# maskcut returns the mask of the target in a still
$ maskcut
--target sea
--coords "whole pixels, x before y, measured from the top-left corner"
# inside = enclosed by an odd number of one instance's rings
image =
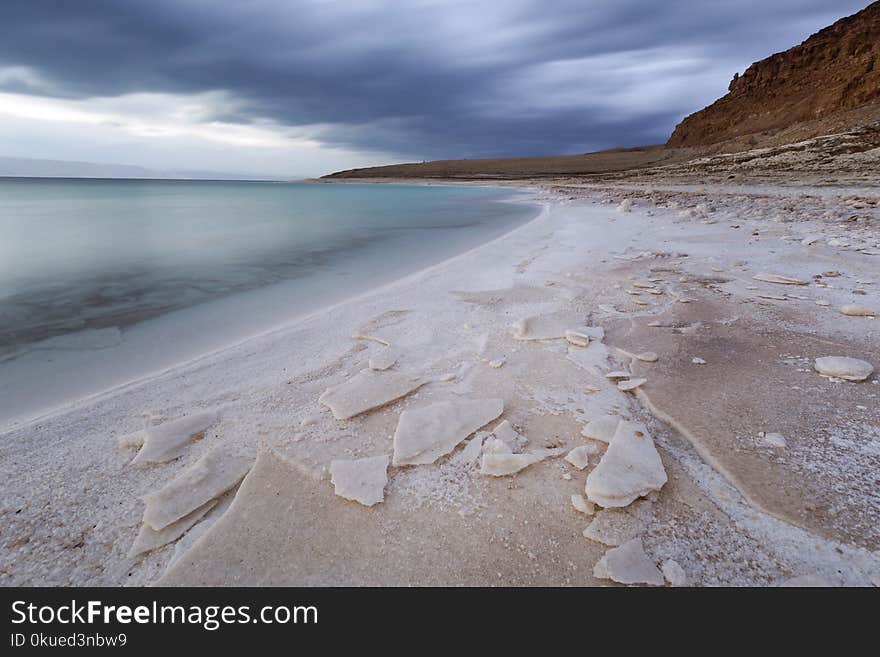
[[[522,190],[474,186],[339,184],[271,182],[28,178],[0,178],[0,426],[38,416],[55,408],[240,341],[429,266],[499,236],[536,215],[538,210]]]

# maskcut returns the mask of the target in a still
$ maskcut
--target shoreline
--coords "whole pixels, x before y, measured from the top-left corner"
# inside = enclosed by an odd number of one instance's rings
[[[877,536],[870,524],[880,508],[872,494],[875,439],[861,427],[878,425],[876,377],[862,384],[829,382],[805,362],[833,343],[878,364],[876,320],[840,317],[837,308],[861,284],[863,304],[878,305],[878,282],[865,286],[874,256],[830,245],[801,246],[802,235],[824,232],[826,243],[838,229],[821,215],[835,210],[801,197],[790,211],[776,199],[726,199],[708,186],[703,192],[583,191],[585,199],[550,198],[539,215],[494,240],[303,319],[23,426],[4,430],[5,477],[13,491],[33,491],[33,499],[7,500],[1,514],[30,553],[5,545],[3,583],[324,584],[599,584],[592,567],[609,547],[580,535],[592,520],[571,508],[569,496],[583,490],[584,474],[555,457],[498,480],[455,465],[454,456],[433,465],[391,469],[383,503],[370,509],[334,496],[327,470],[330,460],[387,453],[400,411],[445,399],[504,398],[504,414],[533,448],[576,447],[585,421],[607,412],[646,423],[657,445],[670,482],[638,505],[641,540],[656,563],[673,558],[696,584],[770,584],[801,576],[817,576],[836,584],[869,584],[880,571]],[[174,565],[172,544],[134,560],[125,556],[142,518],[139,497],[157,489],[210,449],[222,445],[260,456],[227,511],[208,514],[196,537],[184,536]],[[395,369],[428,381],[410,397],[340,423],[317,400],[322,391],[353,376],[380,347],[351,335],[376,336],[391,343],[399,358]],[[141,428],[144,417],[167,420],[207,408],[220,408],[222,421],[174,462],[142,469],[128,464],[135,452],[115,446],[119,438]],[[556,340],[532,343],[512,339],[509,325],[528,316],[555,318],[569,326],[603,326],[606,338],[584,349]],[[682,433],[654,417],[631,393],[620,392],[603,374],[622,367],[648,379],[642,389],[658,413],[681,423]],[[836,264],[844,276],[795,290],[751,280],[763,268],[807,279],[827,262]],[[634,281],[658,278],[659,294],[627,295]],[[787,448],[768,447],[757,435],[778,430],[786,433]],[[649,349],[660,354],[657,363],[631,362],[627,355]],[[844,492],[822,484],[837,475],[848,482]],[[696,211],[705,197],[715,198],[715,208]],[[743,402],[751,406],[751,418],[735,411]],[[778,213],[800,216],[793,222],[775,220]],[[101,507],[100,527],[87,528]],[[811,298],[829,300],[829,307],[816,306]]]
[[[0,360],[0,367],[12,371],[3,373],[8,379],[20,382],[28,375],[28,364],[15,359],[33,360],[38,369],[48,367],[40,361],[39,353],[57,353],[56,359],[67,358],[72,360],[67,369],[72,371],[77,365],[77,355],[99,361],[116,356],[114,350],[120,346],[128,352],[128,360],[138,360],[137,352],[144,348],[151,349],[163,332],[173,331],[162,341],[175,338],[174,327],[185,321],[189,325],[195,324],[197,332],[201,333],[225,313],[236,311],[263,314],[262,327],[254,328],[232,329],[211,338],[209,348],[191,345],[188,351],[172,362],[157,369],[148,369],[133,363],[131,377],[111,384],[89,384],[93,390],[70,399],[70,392],[56,392],[54,405],[48,408],[0,417],[0,435],[17,427],[23,427],[150,380],[199,360],[266,334],[286,329],[317,314],[349,302],[443,263],[484,244],[493,241],[531,221],[541,214],[543,204],[530,196],[521,198],[511,197],[496,202],[535,206],[535,215],[504,227],[502,231],[472,236],[465,248],[423,268],[412,269],[408,266],[396,266],[404,272],[395,278],[371,276],[378,281],[365,289],[331,290],[329,306],[319,298],[326,283],[314,276],[294,279],[236,293],[192,306],[178,309],[128,325],[74,332],[27,344],[20,351]],[[303,284],[316,288],[305,288],[309,299],[304,308],[284,316],[266,310],[273,300],[287,296],[289,287],[301,296]],[[81,336],[94,346],[77,347],[76,341]],[[535,191],[519,186],[514,191],[524,194]],[[132,344],[124,344],[123,332],[131,336]],[[115,375],[104,373],[97,375],[99,380]],[[44,347],[44,343],[59,346]]]

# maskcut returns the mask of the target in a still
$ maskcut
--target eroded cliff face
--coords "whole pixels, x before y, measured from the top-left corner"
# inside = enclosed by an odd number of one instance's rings
[[[669,147],[703,146],[758,133],[766,133],[788,128],[796,124],[810,122],[801,136],[805,138],[822,134],[825,119],[842,115],[858,108],[875,104],[878,111],[867,113],[880,120],[880,0],[856,14],[843,19],[815,34],[799,45],[753,64],[741,76],[736,74],[729,87],[729,93],[711,105],[685,118],[675,129],[668,142]],[[864,111],[853,115],[864,121]]]

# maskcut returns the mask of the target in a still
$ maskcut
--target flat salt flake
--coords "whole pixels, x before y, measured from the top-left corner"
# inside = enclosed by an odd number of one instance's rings
[[[515,430],[508,420],[504,420],[494,427],[491,432],[495,437],[511,447],[511,451],[517,451],[526,445],[529,441],[524,436]]]
[[[554,317],[542,316],[534,316],[519,320],[512,325],[512,333],[514,338],[518,340],[529,341],[533,341],[559,339],[565,338],[567,327],[562,321]]]
[[[872,365],[866,361],[854,358],[837,356],[828,356],[815,359],[814,367],[818,373],[828,376],[856,382],[863,381],[871,375],[874,369]]]
[[[354,334],[350,338],[357,340],[371,341],[382,345],[386,347],[390,346],[390,342],[381,338],[374,336],[359,334]]]
[[[664,579],[662,574],[655,564],[647,555],[639,538],[635,538],[617,547],[613,548],[607,551],[600,561],[601,567],[597,564],[593,575],[623,584],[645,584],[659,586],[664,585]]]
[[[157,531],[144,522],[129,552],[129,557],[133,558],[145,552],[152,551],[177,540],[204,517],[216,504],[216,500],[212,500],[178,520]]]
[[[480,474],[498,477],[512,475],[535,463],[539,462],[547,458],[561,455],[565,451],[559,448],[549,449],[540,448],[528,453],[517,454],[500,452],[484,452],[481,463]]]
[[[590,326],[581,329],[580,333],[587,336],[592,340],[599,341],[603,341],[605,334],[604,328],[596,326]]]
[[[590,420],[581,432],[583,436],[606,443],[610,443],[615,435],[618,426],[621,420],[618,416],[604,415]]]
[[[377,372],[369,369],[365,369],[341,384],[327,389],[319,396],[319,402],[330,409],[337,420],[349,419],[367,411],[375,409],[406,396],[423,385],[426,381],[396,372]]]
[[[488,364],[491,368],[495,369],[499,369],[504,365],[506,361],[506,357],[500,357],[500,358],[489,361]]]
[[[708,362],[702,358],[698,357],[693,357],[691,360],[692,364],[696,364],[700,365],[705,364]]]
[[[661,566],[661,570],[666,581],[673,587],[685,587],[689,585],[689,580],[683,568],[676,561],[669,559],[664,562]]]
[[[668,479],[653,440],[643,424],[629,421],[620,421],[608,448],[598,464],[587,477],[585,491],[588,498],[603,507],[625,507],[637,499],[653,491],[659,491]]]
[[[630,391],[635,389],[639,387],[647,382],[647,378],[638,378],[622,381],[617,382],[617,388],[622,391]]]
[[[826,307],[831,305],[829,301],[822,299],[820,299],[815,301],[815,305]]]
[[[844,315],[862,317],[875,317],[877,313],[874,309],[858,304],[848,304],[841,307],[840,312]]]
[[[155,426],[150,426],[143,431],[143,446],[130,464],[135,465],[149,463],[164,463],[178,458],[195,438],[220,421],[220,414],[216,411],[208,411],[187,416]]]
[[[760,273],[752,277],[755,279],[764,282],[789,285],[807,285],[807,282],[799,279],[777,274]]]
[[[617,379],[627,379],[631,377],[631,373],[624,371],[613,371],[606,374],[605,377],[612,380]]]
[[[765,433],[762,437],[762,442],[771,447],[778,448],[785,448],[787,443],[785,437],[780,433],[773,432],[769,433]]]
[[[398,356],[396,352],[390,348],[386,348],[369,358],[368,365],[371,370],[380,371],[388,370],[396,364],[398,359]]]
[[[622,510],[614,509],[606,509],[598,512],[592,522],[583,532],[584,537],[607,546],[616,547],[640,535],[647,528],[644,520]]]
[[[389,455],[380,455],[372,457],[350,460],[343,459],[331,461],[330,466],[331,482],[334,486],[335,495],[357,502],[365,506],[372,506],[384,500],[384,490],[388,480],[387,475],[387,467],[389,463]]]
[[[596,450],[590,445],[583,445],[572,449],[566,456],[564,460],[579,470],[585,469],[589,463],[589,456]]]
[[[635,358],[640,361],[645,362],[652,363],[658,361],[659,357],[655,352],[647,351],[635,355]]]
[[[471,434],[496,418],[503,412],[503,399],[483,399],[467,401],[442,401],[417,409],[407,409],[401,413],[393,440],[394,452],[392,461],[394,465],[413,465],[433,463],[436,459],[450,452],[461,442]]]
[[[586,347],[589,345],[590,339],[589,335],[573,330],[565,330],[565,338],[567,342],[573,345],[581,347]]]
[[[232,488],[242,480],[250,469],[254,461],[254,457],[233,453],[222,447],[215,447],[158,491],[144,496],[146,507],[143,521],[155,530],[161,530]]]
[[[595,512],[595,507],[594,503],[588,500],[582,494],[572,494],[570,498],[572,505],[577,511],[586,515],[593,515]]]

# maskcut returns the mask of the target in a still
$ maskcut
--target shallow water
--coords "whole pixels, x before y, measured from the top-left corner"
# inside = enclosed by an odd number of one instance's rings
[[[534,205],[510,202],[518,193],[495,188],[437,186],[185,181],[39,179],[0,179],[0,421],[99,391],[241,339],[422,268],[503,233],[535,214]],[[49,380],[73,375],[78,383]]]

